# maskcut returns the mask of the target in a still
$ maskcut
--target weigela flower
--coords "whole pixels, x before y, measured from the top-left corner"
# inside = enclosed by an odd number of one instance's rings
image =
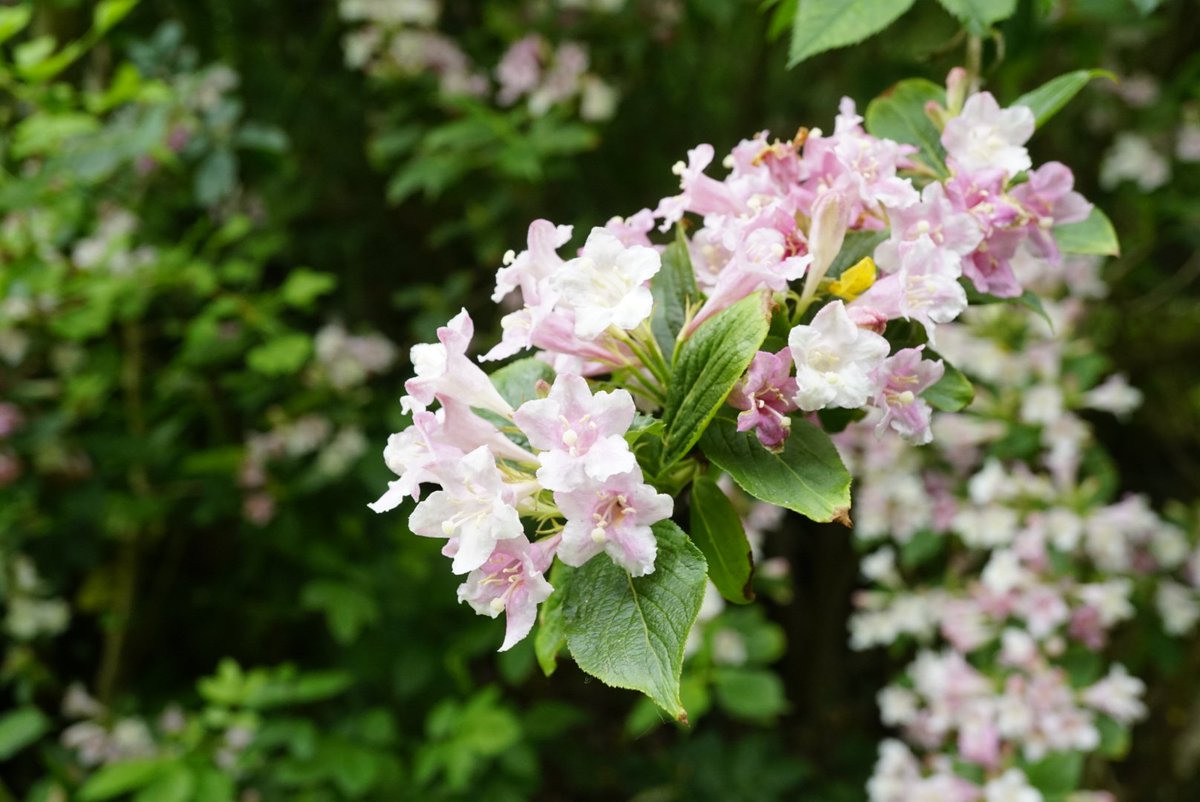
[[[650,315],[654,303],[647,283],[660,270],[661,262],[658,251],[642,246],[626,247],[615,235],[603,228],[594,228],[577,258],[568,261],[555,277],[554,285],[559,293],[559,305],[574,311],[574,333],[581,339],[594,340],[611,326],[626,330],[633,330]]]
[[[543,575],[549,568],[559,541],[558,536],[534,543],[522,536],[499,541],[492,553],[482,565],[471,572],[458,590],[458,600],[467,602],[477,613],[494,618],[504,611],[506,617],[506,634],[499,651],[506,651],[527,636],[536,620],[537,606],[552,594],[553,588]]]
[[[632,471],[637,464],[624,438],[634,418],[635,408],[632,396],[625,390],[591,393],[587,381],[578,376],[559,374],[547,397],[526,402],[515,413],[514,420],[526,435],[531,446],[540,451],[537,477],[542,486],[553,491],[569,491],[590,483],[601,482],[616,474]]]
[[[556,492],[553,498],[566,519],[558,555],[567,565],[580,566],[601,552],[607,552],[612,559],[636,577],[652,573],[658,547],[650,525],[670,517],[673,509],[673,499],[644,483],[640,469],[635,467],[632,471],[612,476],[602,482],[565,492]]]
[[[947,197],[944,185],[932,182],[923,189],[921,201],[905,208],[889,210],[891,237],[877,247],[874,256],[879,267],[889,273],[901,268],[901,249],[903,244],[913,242],[923,237],[928,239],[938,248],[963,256],[973,252],[984,237],[979,225],[971,215],[957,209]]]
[[[781,449],[789,434],[791,422],[787,414],[797,408],[793,398],[797,391],[796,380],[790,375],[792,365],[789,351],[785,349],[777,353],[760,352],[755,355],[744,377],[731,391],[727,400],[730,405],[741,410],[737,420],[737,431],[753,430],[763,446],[771,450]]]
[[[855,301],[855,305],[873,309],[892,319],[901,317],[920,322],[926,331],[930,342],[934,342],[937,325],[952,321],[966,309],[967,301],[965,291],[957,280],[961,273],[961,258],[952,251],[936,247],[929,238],[922,238],[903,246],[901,253],[901,266],[898,271],[879,280]]]
[[[495,388],[488,376],[466,355],[473,333],[473,321],[464,309],[446,325],[437,329],[438,343],[414,345],[409,353],[416,376],[404,383],[408,395],[401,400],[404,410],[424,409],[433,402],[437,394],[451,397],[473,407],[490,411],[503,417],[511,417],[513,410]]]
[[[514,504],[517,499],[515,490],[507,486],[488,447],[482,446],[452,464],[452,473],[444,478],[445,488],[431,494],[415,508],[409,519],[410,529],[416,534],[430,537],[457,538],[458,548],[453,558],[452,571],[457,574],[467,573],[484,565],[498,541],[524,536],[524,531]]]
[[[941,360],[931,361],[920,358],[923,347],[903,349],[884,361],[877,370],[876,382],[882,386],[874,401],[875,405],[884,411],[884,415],[877,425],[876,433],[883,434],[889,427],[915,443],[924,444],[931,441],[930,419],[932,410],[928,403],[920,397],[921,393],[940,380],[944,373],[944,364]]]
[[[840,300],[826,305],[814,317],[810,324],[797,326],[790,332],[788,340],[790,352],[796,365],[796,393],[793,399],[799,408],[807,412],[830,407],[858,408],[879,391],[876,370],[888,354],[889,345],[883,337],[855,326],[847,314],[845,306]]]
[[[1035,126],[1034,114],[1024,105],[1002,110],[989,92],[980,92],[968,98],[960,115],[948,121],[942,135],[942,142],[950,159],[959,170],[967,172],[997,168],[1012,176],[1030,168],[1031,161],[1024,145],[1033,134]]]

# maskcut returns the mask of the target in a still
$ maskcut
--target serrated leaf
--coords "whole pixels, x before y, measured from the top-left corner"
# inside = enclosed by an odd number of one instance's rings
[[[700,440],[700,446],[709,460],[730,475],[740,487],[758,499],[798,512],[815,521],[828,522],[845,515],[850,505],[850,475],[828,435],[802,418],[793,416],[790,435],[782,452],[774,453],[764,448],[753,434],[736,431],[736,420],[732,414],[722,412]]]
[[[1107,70],[1091,69],[1070,72],[1052,79],[1036,89],[1024,94],[1010,105],[1015,106],[1026,106],[1034,113],[1035,125],[1039,128],[1063,107],[1092,80],[1098,78],[1106,78],[1116,81],[1115,75]]]
[[[32,7],[28,5],[17,6],[0,8],[0,43],[7,41],[27,27],[32,18]]]
[[[1093,207],[1089,217],[1080,222],[1056,226],[1051,231],[1060,250],[1067,253],[1109,256],[1117,256],[1120,252],[1119,242],[1114,228],[1108,217],[1098,207]]]
[[[702,553],[676,525],[666,520],[652,526],[659,546],[653,574],[634,578],[602,554],[575,571],[564,606],[568,647],[579,668],[610,686],[642,691],[676,720],[688,720],[680,698],[680,680],[685,642],[700,609],[706,582],[706,565]]]
[[[692,486],[690,513],[690,532],[692,539],[704,554],[708,567],[708,575],[723,597],[732,603],[743,604],[752,601],[754,596],[751,586],[754,568],[751,548],[740,517],[724,492],[713,479],[705,475],[697,477]]]
[[[545,676],[550,677],[556,669],[558,655],[566,643],[565,619],[563,613],[564,601],[569,593],[569,585],[573,576],[574,569],[557,560],[551,571],[549,582],[555,589],[539,608],[538,617],[538,628],[534,638],[534,648],[537,661]]]
[[[794,20],[788,63],[789,68],[812,56],[825,51],[857,43],[886,28],[910,8],[915,0],[801,0]]]
[[[668,245],[662,254],[661,268],[652,279],[650,287],[654,300],[654,310],[651,322],[652,331],[661,351],[667,359],[672,359],[677,337],[684,324],[689,301],[695,301],[699,296],[694,277],[694,273],[682,227],[677,226],[675,241]]]
[[[683,343],[672,371],[663,416],[665,431],[662,469],[666,470],[690,451],[724,402],[730,391],[745,372],[769,330],[768,297],[763,293],[754,293],[706,321]]]
[[[899,82],[869,103],[864,118],[865,129],[873,135],[917,146],[919,160],[943,177],[950,175],[945,163],[945,150],[942,145],[940,132],[926,113],[925,106],[930,100],[944,106],[946,101],[944,88],[925,79],[908,79]]]
[[[38,740],[49,730],[50,721],[37,707],[25,706],[11,711],[0,717],[0,761],[7,760],[20,751]]]
[[[969,33],[978,36],[984,35],[992,25],[1012,16],[1016,10],[1016,0],[939,0],[942,6],[965,25]]]
[[[514,409],[527,401],[537,398],[537,385],[540,380],[551,384],[555,378],[555,371],[549,364],[532,357],[517,360],[501,368],[490,374],[490,379],[501,395]]]
[[[934,409],[947,412],[956,412],[968,406],[974,398],[975,392],[973,384],[961,371],[943,358],[944,372],[942,378],[920,394]],[[941,358],[934,352],[927,349],[925,353],[926,358],[933,360]]]

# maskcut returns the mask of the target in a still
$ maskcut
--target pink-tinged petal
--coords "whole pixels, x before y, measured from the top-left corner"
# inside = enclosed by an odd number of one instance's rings
[[[585,472],[592,479],[602,481],[614,475],[632,471],[638,464],[627,443],[622,436],[613,435],[596,441],[583,458]]]

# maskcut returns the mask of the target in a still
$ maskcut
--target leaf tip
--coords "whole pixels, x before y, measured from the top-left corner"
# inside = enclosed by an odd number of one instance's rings
[[[853,522],[850,515],[850,507],[842,507],[835,510],[835,511],[831,521],[838,523],[847,528],[853,528]]]

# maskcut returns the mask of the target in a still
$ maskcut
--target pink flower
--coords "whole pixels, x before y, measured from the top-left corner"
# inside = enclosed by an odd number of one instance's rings
[[[792,399],[797,390],[796,381],[790,374],[792,365],[788,348],[777,353],[761,352],[755,355],[744,378],[733,388],[728,397],[728,404],[743,411],[738,415],[738,431],[754,430],[761,444],[772,451],[781,449],[789,434],[791,421],[786,415],[797,408]]]
[[[635,409],[631,395],[624,389],[592,394],[586,381],[579,376],[559,374],[547,398],[527,401],[515,413],[514,420],[529,439],[530,445],[542,452],[538,457],[541,466],[536,475],[543,487],[556,491],[569,491],[594,482],[602,482],[615,474],[630,472],[636,467],[636,462],[624,438],[634,417]]]
[[[948,121],[942,134],[942,142],[953,165],[961,172],[970,172],[992,168],[997,168],[1012,176],[1031,167],[1031,162],[1024,145],[1033,134],[1035,125],[1034,114],[1026,107],[1018,106],[1002,110],[989,92],[980,92],[968,98],[960,115]]]
[[[556,492],[553,497],[566,520],[558,556],[568,565],[579,566],[603,551],[635,577],[653,573],[657,544],[650,525],[670,517],[673,509],[673,499],[643,482],[641,471],[635,467],[632,471],[609,477],[604,482],[566,492]]]
[[[527,306],[536,306],[545,302],[545,282],[566,263],[556,252],[571,239],[572,226],[556,226],[547,220],[535,220],[529,227],[527,237],[528,249],[514,256],[510,250],[505,256],[505,264],[497,272],[496,287],[491,299],[498,303],[510,293],[519,287],[522,291],[523,301]]]
[[[445,488],[433,493],[415,508],[409,519],[410,529],[416,534],[429,537],[458,538],[458,548],[453,559],[452,571],[457,574],[467,573],[483,565],[499,541],[523,536],[524,531],[514,504],[516,494],[513,489],[506,486],[492,454],[487,447],[481,446],[451,465],[451,475],[444,477]]]
[[[438,343],[414,345],[409,353],[416,375],[404,384],[408,395],[401,399],[404,410],[425,409],[438,394],[455,399],[475,408],[484,409],[506,418],[511,417],[513,410],[495,388],[488,377],[466,354],[473,332],[473,322],[465,308],[446,325],[437,329]]]
[[[509,106],[524,95],[536,88],[541,78],[541,53],[546,44],[538,34],[531,34],[513,43],[503,55],[495,70],[500,89],[496,99],[502,105]]]
[[[22,426],[24,422],[24,416],[21,411],[16,405],[6,402],[0,402],[0,440],[10,436]]]
[[[936,246],[962,256],[969,254],[977,247],[982,239],[982,233],[979,225],[971,215],[956,209],[955,205],[947,199],[944,185],[932,182],[924,188],[921,202],[908,207],[890,211],[891,237],[876,248],[874,258],[881,269],[891,272],[899,269],[902,263],[901,250],[904,244],[926,237]]]
[[[967,306],[966,294],[957,279],[961,273],[960,258],[953,251],[937,248],[929,238],[922,238],[903,246],[900,270],[879,280],[855,301],[855,305],[867,306],[892,318],[902,317],[920,322],[925,329],[930,342],[935,342],[936,325],[956,319]]]
[[[495,618],[503,611],[506,615],[506,636],[499,651],[506,651],[527,636],[535,623],[537,606],[552,594],[553,588],[544,577],[560,541],[560,535],[531,544],[525,536],[499,541],[490,557],[478,568],[472,571],[458,590],[458,600],[467,602],[477,613]]]
[[[1117,664],[1110,669],[1108,675],[1084,691],[1082,697],[1084,703],[1124,724],[1130,724],[1145,716],[1146,708],[1141,699],[1146,689],[1145,683],[1136,677],[1130,675],[1123,665]]]
[[[1028,229],[1029,241],[1037,255],[1055,262],[1059,261],[1059,250],[1051,232],[1052,226],[1082,221],[1089,215],[1092,205],[1080,194],[1073,191],[1074,179],[1070,169],[1058,162],[1050,162],[1029,173],[1027,182],[1016,187],[1009,194],[1020,203],[1032,222]]]
[[[916,443],[923,444],[931,442],[930,418],[932,411],[928,403],[919,397],[922,392],[940,380],[944,373],[944,363],[940,360],[930,361],[920,358],[923,347],[903,349],[885,360],[877,370],[876,381],[883,386],[873,403],[886,413],[875,428],[878,435],[890,428]]]

